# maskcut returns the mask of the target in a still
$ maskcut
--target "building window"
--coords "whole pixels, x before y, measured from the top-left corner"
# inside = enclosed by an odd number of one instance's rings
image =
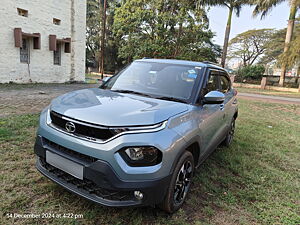
[[[29,64],[30,62],[29,45],[29,41],[28,39],[24,39],[23,37],[22,41],[22,45],[20,49],[20,61],[21,63],[25,63]]]
[[[62,24],[61,23],[61,20],[56,18],[53,18],[53,24],[58,25]]]
[[[57,43],[56,46],[56,51],[53,51],[54,57],[54,65],[61,65],[61,44]]]
[[[28,17],[28,10],[23,9],[19,8],[17,8],[18,14],[19,15],[24,17]]]

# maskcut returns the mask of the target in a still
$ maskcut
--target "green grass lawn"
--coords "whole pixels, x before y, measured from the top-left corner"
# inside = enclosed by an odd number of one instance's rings
[[[0,205],[2,214],[0,224],[40,224],[44,223],[59,224],[176,224],[295,224],[300,224],[300,106],[292,105],[268,104],[247,100],[240,100],[240,109],[235,140],[230,148],[219,148],[212,155],[200,168],[195,175],[191,192],[184,207],[173,215],[168,215],[157,209],[149,208],[110,208],[99,206],[68,192],[39,174],[35,168],[35,157],[33,153],[33,147],[38,120],[38,115],[31,115],[13,116],[0,119],[1,183],[0,193],[1,197]],[[77,219],[58,219],[54,218],[32,219],[15,219],[7,218],[7,213],[32,213],[36,214],[49,213],[61,214],[66,213],[81,214],[83,218]]]
[[[238,92],[247,93],[260,94],[265,95],[269,95],[285,97],[298,98],[300,98],[300,93],[294,92],[279,91],[273,90],[259,89],[255,88],[251,88],[237,87],[239,88],[234,88],[238,90]]]

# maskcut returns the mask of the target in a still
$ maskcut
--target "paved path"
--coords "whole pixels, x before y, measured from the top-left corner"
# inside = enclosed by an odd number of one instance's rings
[[[296,98],[282,97],[278,96],[264,95],[259,94],[245,93],[238,93],[238,97],[244,99],[259,100],[269,102],[279,103],[294,104],[300,104],[300,98]]]

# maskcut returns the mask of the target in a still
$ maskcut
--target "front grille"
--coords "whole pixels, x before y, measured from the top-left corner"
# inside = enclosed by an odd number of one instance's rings
[[[49,164],[42,158],[40,158],[41,165],[50,173],[56,176],[57,178],[58,179],[68,183],[70,185],[74,186],[81,192],[95,196],[106,200],[119,201],[130,201],[134,200],[133,193],[134,192],[128,191],[118,191],[110,190],[103,188],[99,187],[98,185],[91,181],[85,178],[82,180],[78,179],[59,169]]]
[[[90,163],[96,162],[98,159],[94,157],[83,154],[72,150],[64,147],[49,140],[45,138],[42,138],[43,144],[47,149],[47,145],[51,150],[52,147],[55,151],[56,150],[70,156],[71,157]]]
[[[106,140],[113,137],[114,133],[108,128],[100,128],[94,127],[98,125],[96,125],[90,124],[82,121],[74,122],[74,119],[71,120],[74,124],[76,128],[74,133],[72,133],[72,134],[90,139],[95,139]],[[53,125],[54,125],[58,128],[66,132],[67,132],[66,128],[65,127],[67,122],[69,121],[67,117],[61,115],[53,111],[50,112],[50,117]]]

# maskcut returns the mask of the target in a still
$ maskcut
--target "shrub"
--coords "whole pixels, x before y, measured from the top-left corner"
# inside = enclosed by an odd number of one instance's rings
[[[260,65],[251,65],[253,66],[248,66],[241,68],[237,71],[237,77],[243,80],[245,79],[248,80],[248,79],[253,80],[260,80],[262,77],[265,71],[265,70],[264,66]]]

